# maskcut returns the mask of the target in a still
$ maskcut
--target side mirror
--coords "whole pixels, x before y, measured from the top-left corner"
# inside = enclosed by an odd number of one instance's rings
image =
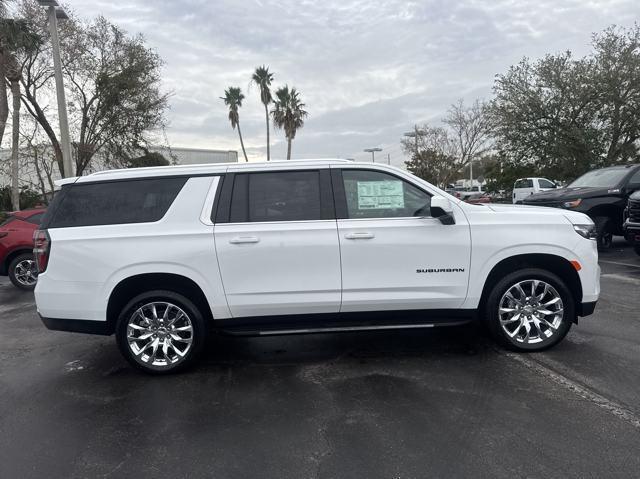
[[[455,224],[455,220],[453,214],[453,209],[451,203],[447,198],[440,196],[435,195],[431,199],[430,208],[432,217],[437,218],[445,225],[450,225]]]

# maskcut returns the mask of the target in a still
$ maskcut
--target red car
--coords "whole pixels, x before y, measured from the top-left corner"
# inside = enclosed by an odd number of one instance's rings
[[[39,208],[13,212],[5,221],[0,224],[0,275],[8,276],[13,284],[20,289],[29,290],[34,289],[36,282],[36,268],[33,259],[33,235],[45,213],[45,209]]]

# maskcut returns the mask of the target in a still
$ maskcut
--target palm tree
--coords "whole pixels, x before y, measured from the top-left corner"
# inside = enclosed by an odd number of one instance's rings
[[[304,120],[309,114],[304,110],[305,104],[301,102],[299,93],[293,86],[291,89],[286,85],[276,90],[275,95],[274,107],[271,112],[275,127],[284,130],[288,142],[287,155],[287,160],[291,159],[291,145],[298,129],[304,127]]]
[[[273,81],[273,73],[269,72],[269,68],[264,65],[256,68],[252,76],[252,82],[258,85],[260,89],[260,95],[261,101],[264,105],[266,122],[267,144],[267,161],[270,161],[270,142],[269,119],[268,105],[272,102],[272,97],[270,89],[271,82]]]
[[[229,108],[229,112],[228,117],[233,129],[237,128],[240,141],[246,163],[248,160],[243,141],[239,121],[239,108],[242,107],[242,103],[244,96],[239,87],[230,87],[225,90],[225,97],[220,97]]]

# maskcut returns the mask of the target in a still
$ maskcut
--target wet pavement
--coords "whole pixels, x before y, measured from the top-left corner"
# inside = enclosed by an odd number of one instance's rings
[[[614,249],[602,254],[602,296],[594,315],[580,320],[561,344],[545,353],[519,355],[500,350],[474,326],[445,329],[254,338],[211,337],[204,359],[191,371],[168,377],[150,377],[135,371],[120,357],[113,338],[47,331],[36,316],[32,293],[19,292],[3,277],[0,282],[0,478],[60,477],[371,478],[475,477],[638,477],[640,469],[640,257],[620,241]]]

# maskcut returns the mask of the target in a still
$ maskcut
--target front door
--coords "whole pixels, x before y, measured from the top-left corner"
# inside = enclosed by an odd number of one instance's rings
[[[234,317],[262,316],[316,313],[334,313],[339,311],[341,289],[339,245],[330,189],[329,170],[291,170],[235,174],[233,180],[233,191],[230,204],[228,222],[216,223],[214,228],[215,244],[223,284],[229,308]]]
[[[430,194],[406,180],[386,172],[355,168],[333,170],[342,265],[342,312],[374,310],[446,309],[460,307],[466,297],[469,276],[470,254],[470,234],[468,222],[459,209],[455,214],[455,225],[445,225],[430,215]]]

